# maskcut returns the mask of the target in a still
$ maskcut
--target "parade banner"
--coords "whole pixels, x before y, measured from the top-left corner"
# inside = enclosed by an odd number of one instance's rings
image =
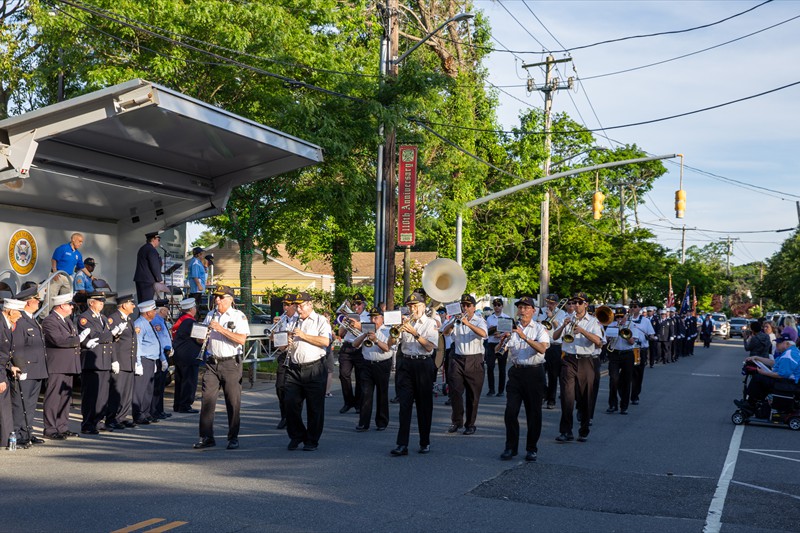
[[[398,221],[397,244],[401,246],[413,246],[415,242],[416,187],[417,183],[417,146],[400,145],[399,150],[398,187]]]

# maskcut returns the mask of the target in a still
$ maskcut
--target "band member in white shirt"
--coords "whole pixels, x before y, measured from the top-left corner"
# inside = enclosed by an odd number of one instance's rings
[[[327,319],[314,311],[312,297],[306,292],[299,292],[296,298],[299,319],[290,335],[287,363],[284,403],[287,420],[287,433],[291,440],[286,449],[297,450],[302,442],[304,451],[315,451],[318,447],[324,424],[324,407],[327,372],[324,362],[327,347],[331,340],[331,325]],[[303,402],[307,402],[307,427],[302,420]]]
[[[357,349],[361,349],[364,359],[361,369],[361,390],[362,402],[359,417],[359,423],[355,428],[357,432],[364,432],[369,430],[373,406],[373,397],[376,397],[376,409],[375,424],[378,431],[385,430],[389,422],[389,399],[388,394],[393,352],[392,347],[396,340],[390,336],[390,328],[384,325],[384,320],[382,311],[376,307],[368,312],[375,331],[363,333],[353,341],[353,346]],[[366,329],[363,322],[362,329]]]
[[[620,414],[626,415],[630,400],[632,379],[634,364],[634,352],[639,349],[643,336],[642,331],[631,327],[625,307],[618,307],[615,312],[616,321],[611,323],[606,330],[608,361],[609,391],[609,406],[606,412],[610,414],[615,412],[619,409]],[[622,334],[625,329],[630,330],[631,336],[626,340]]]
[[[343,414],[354,408],[358,414],[361,407],[361,387],[359,371],[363,359],[362,352],[353,345],[356,335],[348,331],[344,326],[340,326],[338,334],[343,340],[338,356],[339,366],[339,375],[344,403],[339,412]],[[360,316],[358,320],[344,319],[350,321],[351,328],[359,331],[361,322],[369,322],[370,318],[366,308],[366,299],[362,293],[357,293],[351,298],[352,311]],[[355,374],[355,389],[352,383],[352,374]]]
[[[639,329],[642,333],[639,360],[634,362],[631,392],[631,405],[638,405],[643,382],[644,370],[648,363],[649,353],[649,342],[656,334],[649,318],[644,315],[640,303],[636,300],[632,300],[629,305],[631,318],[629,327],[632,329]]]
[[[596,355],[596,349],[602,346],[604,339],[603,328],[596,318],[587,313],[589,302],[585,293],[577,292],[570,300],[575,307],[575,317],[567,317],[562,325],[554,331],[553,338],[558,340],[566,333],[570,334],[574,340],[562,344],[564,355],[562,361],[561,384],[561,398],[562,414],[560,424],[560,435],[555,439],[559,442],[566,442],[574,440],[573,430],[573,411],[576,401],[580,420],[579,441],[584,442],[588,439],[594,393],[595,368],[593,359]]]
[[[502,396],[504,392],[506,379],[506,374],[507,352],[496,353],[497,345],[500,341],[502,334],[497,333],[497,326],[498,318],[510,318],[507,314],[503,312],[503,298],[494,298],[492,302],[494,312],[486,318],[488,338],[485,347],[485,361],[488,386],[487,397],[495,396],[494,368],[496,363],[498,367],[498,383],[497,396]]]
[[[280,420],[275,429],[285,429],[287,424],[284,401],[285,395],[286,371],[287,368],[286,361],[288,346],[288,334],[287,336],[287,344],[275,345],[278,352],[276,359],[277,366],[275,386],[276,394],[279,400]],[[283,313],[273,331],[273,334],[283,332],[288,333],[293,331],[299,318],[297,312],[296,294],[292,293],[285,293],[283,300]]]
[[[542,420],[542,404],[545,392],[545,373],[544,369],[545,355],[550,339],[548,332],[541,324],[532,320],[536,304],[531,296],[523,296],[516,303],[519,320],[516,324],[513,332],[504,334],[505,347],[508,351],[511,366],[509,370],[506,405],[504,419],[506,430],[505,450],[501,455],[501,460],[508,460],[517,455],[520,433],[518,417],[521,405],[525,405],[527,431],[526,440],[526,461],[537,461],[538,441],[541,434]]]
[[[460,317],[454,318],[442,327],[443,336],[452,336],[455,349],[451,355],[447,374],[452,413],[451,424],[447,433],[455,433],[464,425],[464,435],[474,434],[476,430],[475,422],[484,378],[483,358],[484,354],[483,340],[487,338],[487,326],[485,320],[475,313],[476,300],[471,294],[463,294],[460,301],[462,313]],[[466,420],[465,413],[464,393],[466,393]]]
[[[563,309],[557,309],[560,300],[558,294],[550,293],[545,297],[546,307],[541,308],[535,316],[534,321],[541,322],[548,321],[552,327],[548,332],[550,337],[550,344],[545,355],[545,368],[547,380],[546,395],[547,409],[554,409],[558,390],[558,384],[560,379],[561,363],[562,339],[553,339],[553,331],[563,323],[566,313]]]
[[[433,382],[436,370],[432,355],[437,347],[439,333],[435,321],[426,316],[425,297],[419,293],[413,292],[404,303],[409,307],[410,316],[402,324],[396,372],[396,383],[400,405],[399,418],[399,428],[396,442],[397,446],[390,453],[394,456],[403,456],[408,454],[412,408],[415,403],[419,430],[419,453],[426,454],[430,452],[430,434],[433,406]]]

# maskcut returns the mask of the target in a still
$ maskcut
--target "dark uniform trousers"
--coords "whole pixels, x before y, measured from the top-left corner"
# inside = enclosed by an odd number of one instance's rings
[[[481,392],[484,380],[483,354],[465,355],[460,355],[453,353],[450,359],[447,375],[452,412],[451,419],[453,425],[471,427],[475,425]],[[466,393],[466,421],[465,418],[465,406],[464,393]]]
[[[155,418],[164,412],[164,393],[166,386],[168,371],[161,371],[161,360],[157,360],[153,380],[153,401],[151,402],[150,415],[151,417]]]
[[[134,422],[147,419],[150,415],[153,402],[154,380],[156,365],[161,363],[159,360],[153,360],[142,357],[141,362],[143,369],[143,375],[134,377],[134,388],[132,406]]]
[[[385,428],[389,422],[389,401],[388,394],[392,360],[390,358],[380,361],[364,360],[361,368],[361,380],[362,402],[359,420],[359,425],[363,427],[369,427],[373,408],[373,399],[375,398],[376,409],[375,422],[377,428]]]
[[[362,400],[360,378],[358,370],[363,362],[363,357],[361,349],[356,349],[352,347],[351,343],[345,342],[340,349],[338,360],[339,360],[339,375],[343,397],[344,405],[360,409]],[[352,379],[353,374],[355,374],[355,388],[353,388]]]
[[[497,393],[503,393],[505,389],[506,378],[507,350],[500,354],[494,353],[498,343],[487,343],[485,345],[485,359],[488,388],[488,393],[494,394],[496,389]],[[495,389],[494,372],[495,364],[497,364],[498,370],[498,388]]]
[[[667,364],[671,361],[672,346],[671,348],[672,341],[663,341],[659,340],[658,343],[660,359],[662,364]]]
[[[408,446],[409,441],[412,409],[415,402],[416,408],[420,446],[430,446],[430,435],[433,407],[433,385],[436,369],[433,361],[430,356],[415,360],[405,356],[398,361],[396,372],[399,403],[399,429],[396,444],[400,446]]]
[[[175,388],[174,393],[173,410],[177,412],[184,411],[192,408],[194,401],[198,383],[199,369],[199,365],[188,365],[176,363],[174,380]]]
[[[545,353],[545,368],[547,380],[545,399],[549,403],[555,403],[557,396],[558,384],[560,380],[562,345],[551,343]]]
[[[599,395],[602,367],[603,361],[598,357],[591,358],[594,365],[594,371],[593,394],[590,406],[590,424],[593,419],[597,402],[598,395]]]
[[[142,302],[154,299],[155,291],[154,282],[135,282],[135,286],[137,295],[137,301]]]
[[[649,362],[649,366],[652,368],[657,361],[658,363],[659,357],[659,342],[656,340],[650,340],[650,346],[648,349],[648,354],[647,361]]]
[[[96,429],[106,416],[107,412],[111,372],[107,370],[87,370],[82,370],[81,377],[81,383],[82,397],[81,395],[82,430],[87,430]]]
[[[284,403],[285,399],[286,373],[287,368],[286,363],[287,351],[283,351],[278,354],[276,360],[277,366],[276,373],[275,388],[280,410],[281,419],[286,419],[286,412]]]
[[[111,384],[109,392],[109,400],[106,418],[106,423],[123,423],[131,415],[132,407],[134,379],[134,373],[127,371],[121,371],[117,374],[111,374]]]
[[[17,433],[18,442],[22,443],[30,441],[31,434],[28,427],[33,425],[37,405],[43,380],[39,379],[27,379],[16,383],[8,383],[11,390],[11,400],[12,404],[14,429]],[[27,424],[26,421],[25,413],[27,413]]]
[[[631,400],[638,401],[642,388],[644,375],[647,364],[649,353],[649,348],[642,347],[640,350],[640,355],[639,364],[635,364],[635,359],[634,362],[632,375],[631,396]]]
[[[509,370],[506,405],[504,417],[506,432],[506,438],[505,449],[509,449],[516,453],[518,452],[520,429],[518,417],[521,405],[525,407],[527,431],[526,442],[526,451],[538,452],[537,444],[541,434],[542,420],[542,404],[545,393],[545,371],[542,364],[533,366],[512,366]]]
[[[615,408],[619,407],[622,410],[627,410],[629,405],[631,393],[631,382],[634,358],[632,350],[613,350],[608,356],[609,393],[608,402],[609,408]]]
[[[50,436],[56,433],[63,433],[69,430],[69,414],[73,384],[73,374],[50,373],[45,394],[43,410],[44,432],[45,436]]]
[[[591,356],[577,356],[573,354],[565,354],[562,360],[561,383],[561,402],[562,412],[559,429],[560,433],[572,433],[573,425],[573,408],[577,405],[577,409],[580,420],[579,436],[588,436],[590,431],[589,426],[594,406],[595,390],[595,358]]]
[[[199,432],[201,438],[214,438],[214,432],[213,425],[219,389],[222,388],[226,406],[228,425],[227,440],[238,439],[240,427],[241,389],[242,375],[242,367],[235,356],[223,359],[208,359],[203,377],[202,386],[202,404],[200,418]]]
[[[0,446],[4,448],[8,446],[8,441],[11,431],[13,431],[15,426],[13,416],[10,389],[13,383],[11,380],[6,380],[7,386],[6,390],[0,394]],[[0,368],[0,372],[5,372],[5,368]]]
[[[286,374],[285,397],[284,401],[287,421],[287,432],[290,439],[309,445],[318,445],[324,426],[324,414],[325,392],[327,381],[327,371],[323,357],[316,361],[300,365],[296,364],[289,364]],[[302,412],[304,400],[306,402],[307,420],[307,425],[303,424]]]

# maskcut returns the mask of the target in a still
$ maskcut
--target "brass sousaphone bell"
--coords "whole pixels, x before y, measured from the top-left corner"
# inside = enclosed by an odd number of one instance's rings
[[[467,287],[467,276],[460,264],[453,260],[445,258],[438,258],[427,264],[422,273],[422,284],[427,296],[431,298],[431,307],[435,308],[439,303],[449,303],[460,299]],[[444,362],[445,346],[444,339],[440,334],[437,348],[434,353],[434,361],[436,368],[440,368]]]

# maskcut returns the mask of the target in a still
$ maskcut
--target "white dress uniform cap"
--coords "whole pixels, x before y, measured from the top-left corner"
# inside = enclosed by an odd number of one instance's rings
[[[188,310],[194,307],[196,307],[196,300],[193,298],[187,298],[182,300],[181,299],[180,305],[179,303],[181,309],[184,310]]]
[[[3,310],[16,310],[20,311],[24,309],[26,302],[21,300],[13,299],[9,298],[5,298],[3,302]]]
[[[68,293],[60,295],[54,296],[52,299],[53,306],[61,305],[72,302],[73,297],[73,293]]]
[[[141,313],[151,311],[156,309],[156,304],[154,300],[148,300],[138,304],[138,308]]]

